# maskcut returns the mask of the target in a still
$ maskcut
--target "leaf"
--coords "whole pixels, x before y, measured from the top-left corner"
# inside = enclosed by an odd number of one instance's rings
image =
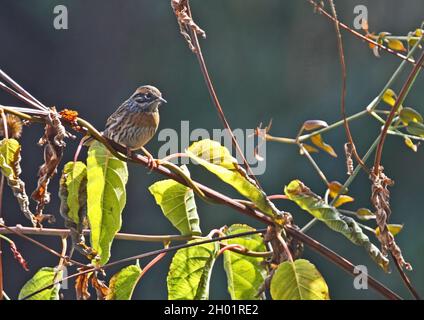
[[[384,93],[382,99],[384,102],[392,107],[395,105],[397,97],[396,93],[391,89],[389,87]]]
[[[409,122],[409,123],[406,129],[410,134],[418,136],[424,136],[424,124],[417,122]]]
[[[59,192],[61,200],[60,213],[66,219],[78,225],[82,223],[86,214],[87,192],[87,174],[86,165],[82,162],[78,161],[76,162],[68,162],[64,167],[61,178]]]
[[[91,296],[88,290],[88,288],[89,280],[92,275],[91,271],[90,273],[86,273],[78,275],[76,278],[75,282],[75,286],[76,296],[77,300],[88,300]]]
[[[403,225],[399,224],[388,224],[387,227],[390,233],[394,236],[395,236],[403,229]],[[375,230],[376,235],[377,237],[380,236],[380,229],[378,226]]]
[[[14,139],[4,139],[0,141],[0,165],[1,173],[5,176],[6,180],[19,204],[21,210],[27,218],[34,223],[34,217],[30,209],[29,204],[29,198],[26,193],[25,184],[19,177],[21,173],[21,169],[20,165],[21,157],[20,155],[21,147],[18,141]]]
[[[48,267],[43,267],[23,286],[19,294],[19,300],[20,300],[33,293],[47,286],[52,285],[57,281],[62,280],[63,271],[58,271],[54,268]],[[27,299],[29,300],[59,300],[59,294],[60,284],[56,284],[50,288],[44,290]]]
[[[150,193],[155,197],[156,202],[161,208],[163,213],[168,220],[180,231],[182,235],[200,235],[201,231],[199,223],[199,218],[195,201],[194,194],[192,189],[177,182],[171,179],[159,181],[150,186],[149,189]],[[189,173],[184,165],[183,169],[188,175]]]
[[[87,165],[87,193],[88,215],[91,231],[91,244],[93,248],[100,256],[99,264],[104,265],[110,258],[110,251],[114,236],[120,230],[122,222],[121,215],[126,203],[126,192],[125,188],[128,178],[128,172],[126,163],[116,158],[100,143],[96,141],[91,144],[88,152]]]
[[[375,218],[375,214],[368,209],[366,208],[361,208],[356,211],[356,215],[359,219],[364,220],[376,219]]]
[[[215,141],[206,139],[193,143],[186,151],[187,155],[191,158],[221,179],[221,180],[230,185],[241,194],[253,202],[259,210],[272,217],[280,217],[280,212],[269,199],[268,201],[266,194],[261,190],[253,179],[248,176],[244,169],[237,164],[237,160],[231,156],[230,151]]]
[[[323,277],[313,264],[304,259],[299,259],[292,262],[286,261],[280,264],[275,272],[271,281],[270,290],[271,295],[274,300],[330,300],[328,287]]]
[[[321,134],[318,134],[311,137],[311,142],[319,148],[331,155],[331,156],[336,157],[337,157],[337,155],[333,148],[329,145],[324,142],[322,137]]]
[[[418,145],[414,144],[412,140],[409,137],[405,137],[404,142],[406,146],[407,146],[415,152],[417,152],[418,148]]]
[[[207,300],[209,297],[209,284],[212,270],[218,251],[218,243],[210,243],[181,249],[176,252],[171,263],[167,278],[168,298],[170,300]]]
[[[399,51],[407,51],[403,44],[400,40],[396,39],[388,39],[388,47],[394,50]]]
[[[264,263],[264,258],[251,257],[227,250],[223,252],[224,258],[224,267],[227,277],[228,290],[232,300],[256,300],[264,297],[258,296],[259,289],[265,280],[267,273]],[[263,239],[260,235],[256,234],[247,236],[226,240],[227,245],[238,244],[249,250],[259,252],[266,251]],[[234,224],[224,231],[225,235],[231,235],[256,230],[249,226],[241,224]]]
[[[346,187],[346,191],[345,189],[343,193],[341,191],[343,187],[343,186],[340,182],[336,181],[333,181],[328,184],[329,194],[331,198],[335,198],[336,197],[340,194],[346,193],[348,191]]]
[[[340,195],[333,205],[336,209],[337,208],[347,203],[355,201],[354,200],[354,198],[347,195]]]
[[[308,151],[310,153],[318,153],[319,151],[318,149],[312,146],[305,143],[302,143],[302,145],[306,151]],[[302,148],[300,148],[300,154],[303,155],[303,153],[304,153]]]
[[[403,124],[407,125],[411,122],[414,122],[423,123],[423,118],[421,114],[417,111],[415,109],[408,107],[406,107],[402,109],[399,114],[400,119],[403,123]]]
[[[309,131],[328,127],[328,126],[327,122],[320,120],[308,120],[304,122],[303,127],[305,130]]]
[[[142,270],[138,264],[128,266],[122,269],[110,278],[109,287],[110,291],[105,300],[131,300],[132,295],[135,288],[142,274]]]
[[[371,243],[369,239],[363,232],[359,225],[351,218],[345,216],[338,212],[336,208],[325,203],[319,196],[315,194],[299,180],[293,180],[289,185],[285,187],[285,193],[289,199],[293,201],[304,210],[308,212],[316,218],[324,223],[331,229],[343,235],[353,243],[364,248],[375,262],[384,270],[388,272],[388,267],[389,261],[380,251],[375,245]]]

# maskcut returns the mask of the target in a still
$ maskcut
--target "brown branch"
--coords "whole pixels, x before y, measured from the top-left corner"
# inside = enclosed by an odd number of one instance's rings
[[[357,161],[366,172],[369,173],[369,170],[357,152],[356,148],[351,132],[349,124],[347,120],[346,110],[345,106],[346,92],[346,77],[347,79],[346,70],[346,65],[342,38],[339,26],[340,23],[337,18],[336,8],[333,0],[329,0],[333,15],[333,19],[335,27],[337,40],[338,50],[341,67],[342,77],[341,102],[341,110],[343,122],[347,137],[350,148],[354,156]]]
[[[405,272],[403,270],[395,256],[394,256],[392,252],[391,255],[398,271],[404,283],[405,284],[412,295],[416,300],[421,300],[421,298],[419,294],[415,288],[413,286],[410,280],[407,276]]]
[[[401,59],[409,62],[415,65],[415,63],[414,59],[413,59],[401,54],[400,53],[381,44],[369,38],[354,30],[345,24],[337,20],[321,6],[319,4],[312,0],[307,0],[318,12],[323,14],[324,16],[338,24],[340,27],[348,31],[358,38],[365,41],[374,46],[376,46],[385,51]]]

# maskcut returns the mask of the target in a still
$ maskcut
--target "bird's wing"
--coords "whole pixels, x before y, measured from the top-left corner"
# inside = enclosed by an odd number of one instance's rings
[[[124,116],[126,112],[125,110],[128,108],[128,101],[126,101],[107,119],[106,124],[106,130],[108,130],[115,126],[115,125],[121,121]]]

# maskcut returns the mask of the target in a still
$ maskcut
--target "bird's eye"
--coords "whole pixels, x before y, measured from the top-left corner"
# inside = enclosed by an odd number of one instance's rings
[[[151,99],[152,98],[152,94],[150,93],[146,93],[145,96],[146,99]]]

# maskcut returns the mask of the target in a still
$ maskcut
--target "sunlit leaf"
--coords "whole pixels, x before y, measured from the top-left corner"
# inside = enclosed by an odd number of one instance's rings
[[[347,203],[355,201],[354,200],[354,198],[347,195],[340,195],[337,199],[333,205],[336,208],[342,206],[342,205]]]
[[[366,208],[361,208],[356,211],[356,215],[359,219],[364,220],[376,219],[375,218],[375,214],[373,212]]]
[[[399,114],[400,120],[406,125],[407,125],[411,122],[417,122],[421,123],[423,122],[423,118],[421,114],[417,111],[415,109],[408,107],[406,107],[402,109]]]
[[[168,220],[180,231],[182,235],[201,235],[201,230],[199,224],[199,218],[195,201],[193,190],[171,179],[159,181],[150,186],[149,190],[155,198],[156,202],[161,208],[163,213]],[[184,165],[182,168],[189,176],[189,172]]]
[[[109,287],[110,291],[108,297],[107,295],[106,300],[131,300],[132,295],[135,288],[139,280],[142,273],[142,270],[138,264],[134,265],[131,265],[124,268],[114,275],[112,277],[109,283]]]
[[[394,236],[395,236],[403,229],[403,225],[399,224],[388,224],[387,227],[390,233]],[[380,234],[380,229],[378,226],[375,230],[375,231],[377,238]]]
[[[310,153],[318,153],[319,151],[318,149],[312,146],[305,143],[302,143],[302,145],[306,151],[308,151]],[[301,147],[300,152],[300,154],[303,154],[303,150]]]
[[[18,299],[22,299],[31,294],[47,286],[52,285],[51,289],[50,287],[28,298],[28,300],[59,300],[59,294],[60,284],[53,285],[56,282],[61,280],[63,272],[50,267],[43,267],[27,282],[25,284],[20,291]]]
[[[313,264],[304,259],[298,259],[293,262],[287,261],[280,264],[275,272],[271,281],[270,289],[271,297],[275,300],[329,300],[329,289],[323,277]]]
[[[251,257],[227,250],[223,252],[224,258],[224,267],[227,277],[228,290],[232,300],[254,300],[262,298],[258,293],[260,287],[263,283],[267,274],[264,262],[264,258]],[[245,236],[238,238],[230,239],[225,241],[228,245],[233,244],[238,244],[249,250],[258,252],[266,250],[263,239],[260,235],[254,233],[253,235]],[[234,224],[224,231],[225,235],[231,235],[256,230],[250,226],[239,224]]]
[[[311,137],[311,139],[312,143],[321,149],[329,154],[334,157],[337,157],[337,155],[333,148],[329,145],[324,142],[322,137],[321,134],[318,134]]]
[[[91,144],[88,152],[87,165],[87,193],[88,215],[91,232],[91,244],[94,250],[100,255],[100,259],[99,263],[103,265],[109,260],[112,242],[116,233],[120,230],[122,222],[121,215],[126,203],[126,192],[125,188],[128,178],[128,172],[126,163],[118,159],[111,154],[103,144],[96,141]]]
[[[285,193],[289,199],[295,202],[300,207],[319,220],[323,222],[331,229],[343,235],[353,243],[364,248],[375,262],[384,270],[388,272],[388,267],[389,261],[380,251],[375,245],[371,243],[367,235],[364,234],[360,226],[351,218],[343,215],[334,207],[326,203],[319,196],[315,194],[299,180],[293,180],[289,185],[285,187]]]
[[[396,93],[391,89],[387,89],[384,93],[382,99],[384,102],[392,107],[395,105],[397,97]]]
[[[308,120],[304,122],[303,127],[305,130],[309,131],[318,129],[328,127],[328,126],[327,122],[320,120]]]
[[[330,192],[329,194],[331,198],[335,198],[337,195],[342,194],[341,189],[342,191],[343,186],[340,182],[336,181],[333,181],[328,184],[328,188]],[[347,188],[346,188],[343,193],[345,193],[347,192]]]
[[[404,141],[406,145],[407,146],[415,152],[417,152],[418,148],[418,145],[414,144],[412,140],[408,137],[407,136],[404,140]]]
[[[245,170],[240,166],[238,164],[236,159],[232,157],[228,149],[222,146],[216,141],[206,139],[193,143],[186,151],[187,155],[191,158],[221,179],[223,181],[231,186],[241,194],[252,201],[257,208],[266,214],[272,217],[280,216],[280,212],[271,201],[269,201],[266,194],[262,191],[254,180],[248,176]]]
[[[409,122],[408,126],[406,128],[409,133],[416,136],[424,136],[424,124],[417,122]]]
[[[219,247],[217,243],[210,243],[181,249],[176,252],[171,263],[167,278],[168,298],[170,300],[207,300],[209,297],[209,284],[213,266],[218,252]]]
[[[388,47],[394,50],[399,51],[407,51],[402,42],[403,41],[401,41],[397,39],[388,39]]]

